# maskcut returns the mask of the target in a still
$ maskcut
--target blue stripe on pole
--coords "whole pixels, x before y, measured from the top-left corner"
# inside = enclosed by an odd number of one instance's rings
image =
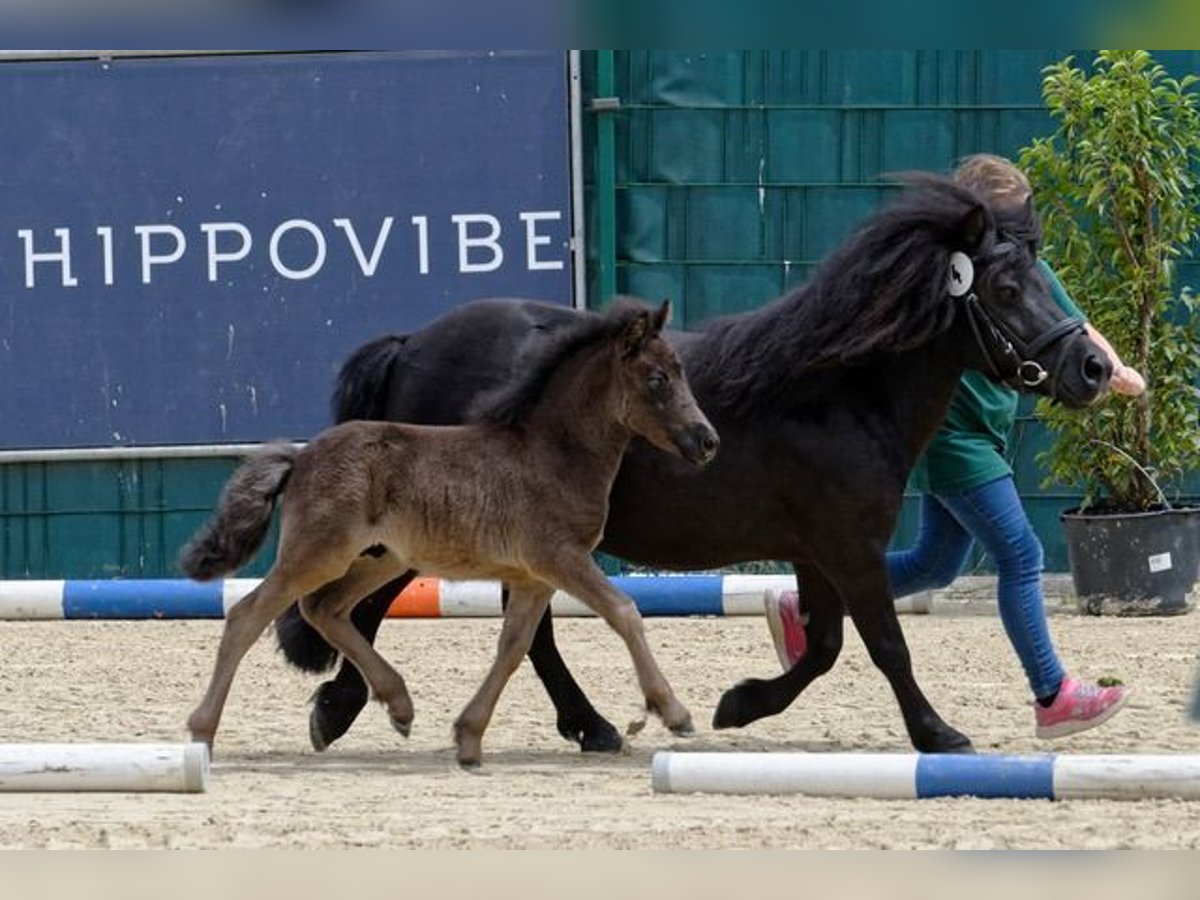
[[[180,579],[154,580],[96,580],[66,581],[63,591],[63,609],[65,619],[148,619],[223,618],[223,583],[219,581],[201,583]]]
[[[646,576],[616,576],[609,579],[614,585],[634,600],[641,614],[645,616],[723,615],[722,591],[723,579],[722,575]]]
[[[920,754],[917,761],[916,776],[917,798],[972,796],[987,798],[1013,798],[1054,799],[1054,755],[1024,756],[996,756],[961,754]]]

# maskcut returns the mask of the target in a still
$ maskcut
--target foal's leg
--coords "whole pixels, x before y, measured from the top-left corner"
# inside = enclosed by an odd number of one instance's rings
[[[362,598],[393,579],[405,566],[391,553],[376,557],[360,556],[342,577],[300,600],[301,613],[325,639],[355,665],[378,700],[384,704],[394,727],[405,737],[409,735],[413,714],[413,705],[402,676],[386,661],[351,623],[349,614]],[[310,732],[315,749],[325,749],[317,744],[319,736]]]
[[[304,554],[296,554],[302,562],[295,564],[286,555],[279,558],[263,582],[232,607],[227,614],[212,676],[204,697],[188,719],[188,727],[193,740],[211,745],[237,668],[244,655],[271,622],[298,596],[309,592],[341,574],[337,560],[305,559]],[[282,540],[280,554],[285,553]]]
[[[347,731],[369,700],[368,688],[356,666],[347,658],[343,658],[336,676],[322,683],[313,694],[309,724],[311,740],[315,750],[324,750]],[[361,600],[351,613],[351,622],[367,641],[373,642],[384,618],[395,597],[405,589],[417,576],[416,570],[410,570]]]
[[[724,693],[714,714],[713,723],[714,728],[742,727],[761,718],[779,713],[788,707],[811,682],[831,669],[840,653],[844,637],[844,613],[842,601],[835,588],[816,567],[806,563],[794,563],[802,605],[809,615],[806,631],[807,643],[806,652],[789,671],[771,679],[747,679]]]
[[[659,667],[646,641],[642,619],[633,601],[615,588],[587,553],[559,559],[552,569],[546,569],[544,577],[577,598],[603,618],[625,642],[633,661],[638,680],[649,710],[658,715],[671,731],[677,734],[691,734],[694,730],[691,715],[678,699]]]
[[[483,683],[455,722],[454,729],[458,762],[464,766],[476,766],[480,763],[482,737],[505,685],[528,651],[537,623],[548,605],[555,589],[538,581],[509,585],[509,598],[498,643],[497,655]]]
[[[528,655],[536,673],[554,704],[557,715],[557,729],[564,738],[578,743],[584,752],[619,752],[623,746],[623,740],[619,731],[595,709],[575,680],[560,654],[555,643],[552,610],[548,606],[540,618]]]

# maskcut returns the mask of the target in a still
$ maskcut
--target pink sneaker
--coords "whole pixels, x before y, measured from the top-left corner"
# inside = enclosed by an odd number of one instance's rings
[[[800,612],[798,592],[794,591],[777,592],[768,588],[764,593],[764,608],[771,636],[780,662],[785,671],[790,670],[806,651],[807,641],[805,627],[807,617]]]
[[[1125,686],[1102,687],[1095,685],[1086,685],[1067,676],[1061,684],[1057,697],[1051,706],[1043,707],[1035,702],[1036,736],[1043,739],[1060,738],[1098,726],[1114,715],[1127,701],[1130,691]]]

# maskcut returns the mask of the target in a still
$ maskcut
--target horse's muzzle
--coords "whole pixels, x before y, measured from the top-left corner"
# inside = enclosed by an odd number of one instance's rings
[[[716,457],[720,444],[719,436],[713,427],[706,423],[699,423],[683,431],[676,440],[676,444],[682,456],[691,463],[698,466],[704,466],[708,464]]]
[[[1055,373],[1052,396],[1067,407],[1080,408],[1088,406],[1108,391],[1113,370],[1112,364],[1106,355],[1088,341],[1080,349],[1081,353],[1071,365],[1063,366]]]

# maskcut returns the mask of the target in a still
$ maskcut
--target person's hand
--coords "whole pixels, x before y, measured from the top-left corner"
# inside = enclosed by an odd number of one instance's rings
[[[1145,391],[1146,385],[1143,377],[1136,369],[1119,363],[1114,369],[1110,381],[1110,387],[1116,393],[1128,396],[1141,396]]]

